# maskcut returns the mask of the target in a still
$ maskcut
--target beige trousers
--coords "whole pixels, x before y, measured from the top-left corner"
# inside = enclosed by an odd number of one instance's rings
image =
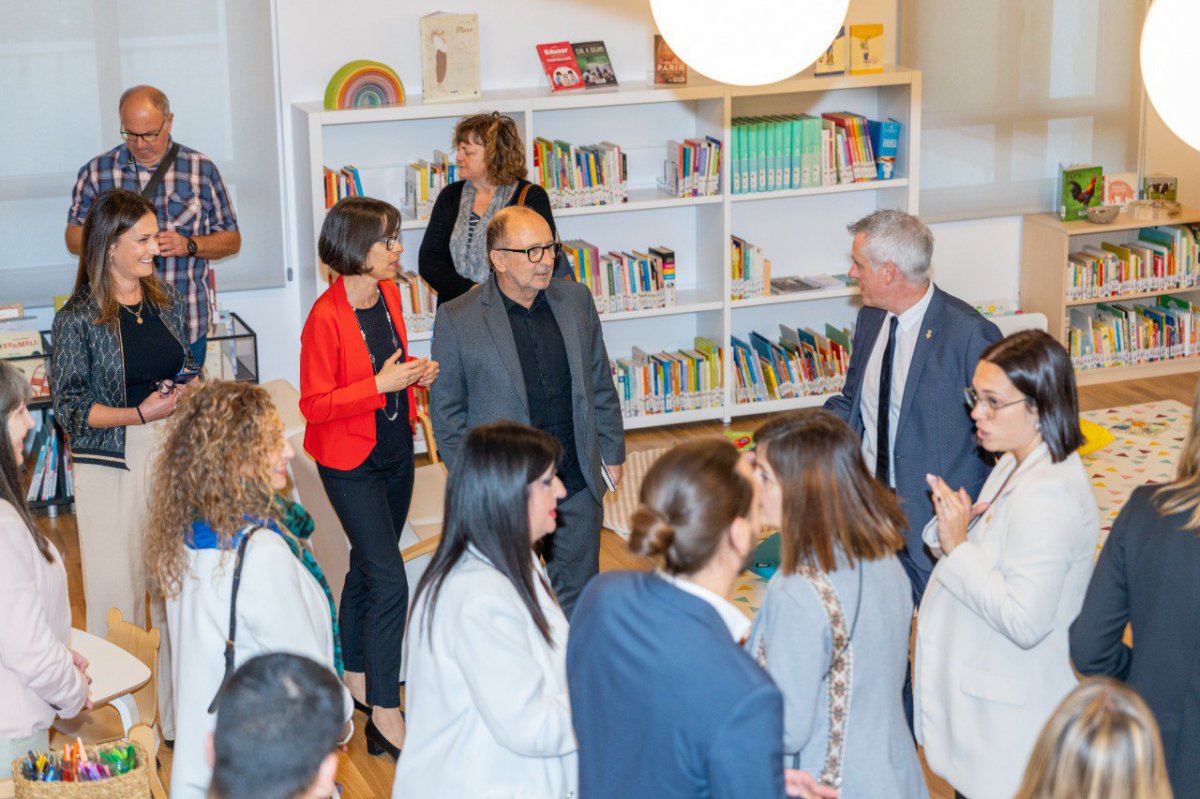
[[[156,421],[143,426],[126,427],[125,459],[128,470],[91,464],[75,463],[75,501],[88,632],[103,637],[107,634],[107,611],[116,607],[127,621],[146,628],[147,592],[150,588],[145,563],[145,536],[152,461],[164,422]],[[160,728],[164,737],[174,738],[173,702],[170,666],[170,646],[162,597],[152,590],[150,604],[150,623],[160,631],[157,689]]]

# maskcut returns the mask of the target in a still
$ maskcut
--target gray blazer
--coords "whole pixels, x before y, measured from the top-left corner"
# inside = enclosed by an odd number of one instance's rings
[[[862,606],[849,644],[852,658],[850,710],[843,756],[842,799],[927,799],[928,795],[914,741],[907,725],[901,697],[908,661],[908,631],[913,609],[910,584],[898,559],[892,556],[862,564]],[[747,644],[751,655],[758,655],[760,642],[765,645],[767,671],[783,693],[785,766],[792,767],[792,754],[799,753],[799,767],[817,777],[823,769],[828,745],[829,717],[827,672],[833,656],[831,626],[818,596],[803,576],[777,574],[770,582]],[[853,624],[858,598],[859,570],[843,566],[828,576],[841,601],[848,626]]]
[[[531,423],[524,378],[504,302],[493,276],[476,288],[437,309],[432,339],[432,358],[440,363],[440,373],[430,390],[431,419],[441,456],[451,471],[466,432],[481,424],[502,420]],[[574,280],[552,279],[545,295],[563,336],[572,382],[575,441],[581,469],[594,498],[601,502],[606,491],[600,464],[619,465],[625,461],[624,429],[619,403],[595,305],[587,288]]]

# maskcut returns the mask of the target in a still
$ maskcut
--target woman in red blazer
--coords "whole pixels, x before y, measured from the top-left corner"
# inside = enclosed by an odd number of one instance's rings
[[[316,461],[323,485],[350,541],[350,564],[340,604],[340,634],[346,683],[360,708],[371,715],[365,730],[370,753],[397,756],[406,731],[399,707],[399,672],[408,600],[408,585],[398,543],[408,513],[413,487],[413,386],[429,386],[439,373],[436,361],[409,356],[396,278],[401,251],[399,211],[390,204],[370,198],[353,197],[340,200],[327,214],[318,243],[319,257],[338,277],[313,306],[301,336],[301,410],[307,421],[305,448]]]

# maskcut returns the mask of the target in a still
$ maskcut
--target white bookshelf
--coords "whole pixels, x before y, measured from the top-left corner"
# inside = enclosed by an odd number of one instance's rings
[[[545,88],[485,92],[478,102],[428,105],[417,99],[402,107],[327,111],[317,101],[292,105],[296,157],[293,168],[299,201],[300,240],[311,242],[299,270],[304,308],[309,307],[326,285],[324,269],[316,259],[316,238],[325,215],[323,167],[357,166],[367,194],[403,206],[405,166],[438,150],[449,152],[453,126],[464,115],[497,111],[513,117],[523,135],[532,178],[533,141],[538,136],[584,144],[607,140],[619,143],[629,162],[629,201],[623,204],[554,210],[561,239],[586,239],[605,251],[665,246],[676,252],[677,303],[672,307],[600,315],[610,356],[625,356],[633,345],[649,351],[691,349],[694,336],[704,335],[721,345],[725,354],[724,400],[719,407],[625,418],[626,429],[737,417],[821,404],[825,396],[752,403],[735,403],[730,337],[745,338],[753,329],[775,339],[779,323],[822,330],[827,322],[843,328],[852,325],[858,306],[858,289],[845,287],[732,301],[728,239],[735,234],[765,249],[774,277],[847,272],[850,265],[848,224],[877,208],[899,208],[916,214],[918,194],[921,74],[895,65],[878,74],[822,77],[803,75],[763,87],[733,87],[699,78],[682,87],[661,87],[630,81],[613,90],[553,94]],[[730,145],[733,117],[845,110],[876,119],[894,117],[903,125],[893,180],[731,196]],[[668,141],[709,135],[724,141],[720,196],[673,198],[656,190]],[[404,219],[402,268],[417,273],[417,256],[427,221]],[[409,336],[414,354],[428,354],[431,336],[426,333]]]

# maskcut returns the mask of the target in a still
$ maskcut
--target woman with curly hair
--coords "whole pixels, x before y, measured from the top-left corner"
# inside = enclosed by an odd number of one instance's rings
[[[267,393],[256,385],[215,381],[181,401],[165,433],[153,473],[151,510],[147,539],[147,564],[151,578],[166,598],[168,627],[174,647],[171,678],[176,698],[177,736],[171,774],[172,797],[205,797],[211,773],[205,753],[207,735],[214,729],[213,702],[224,680],[235,666],[257,655],[285,651],[313,658],[341,676],[341,662],[332,595],[314,557],[303,543],[313,529],[311,516],[278,493],[287,487],[287,464],[294,453]],[[353,708],[349,692],[344,693],[344,718],[349,721]]]
[[[439,304],[451,301],[488,278],[490,271],[484,232],[496,212],[508,206],[527,206],[541,215],[549,225],[553,238],[558,239],[548,194],[543,188],[526,180],[525,147],[517,127],[511,118],[495,112],[462,118],[455,127],[453,141],[459,180],[446,186],[436,198],[419,252],[419,271],[422,278],[437,292]],[[570,277],[570,270],[565,258],[559,256],[554,277]]]

